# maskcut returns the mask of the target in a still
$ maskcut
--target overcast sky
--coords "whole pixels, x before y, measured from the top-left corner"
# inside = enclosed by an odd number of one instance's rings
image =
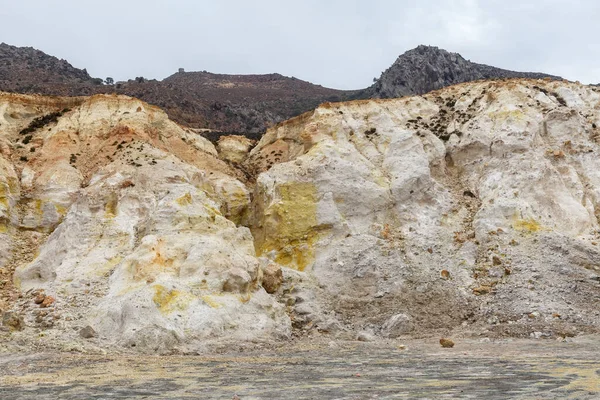
[[[587,83],[600,83],[600,1],[596,0],[478,0],[233,0],[0,0],[0,41],[19,46],[31,46],[68,61],[74,66],[87,69],[91,76],[121,80],[139,76],[162,79],[183,67],[188,71],[206,70],[221,73],[264,73],[277,72],[333,88],[350,89],[366,87],[402,53],[421,44],[433,45],[458,53],[473,61],[515,70],[544,72]]]

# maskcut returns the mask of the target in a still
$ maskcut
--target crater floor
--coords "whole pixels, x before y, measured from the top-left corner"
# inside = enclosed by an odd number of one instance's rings
[[[596,399],[600,397],[600,356],[597,351],[598,336],[583,336],[564,342],[549,340],[514,340],[502,341],[458,340],[454,348],[442,349],[435,339],[403,342],[389,342],[382,344],[355,342],[309,344],[303,341],[290,346],[267,350],[204,356],[143,356],[131,354],[105,356],[101,355],[44,353],[32,355],[5,355],[0,360],[0,399],[120,399],[124,398],[231,399],[237,395],[239,399],[384,399],[392,398],[541,399]]]

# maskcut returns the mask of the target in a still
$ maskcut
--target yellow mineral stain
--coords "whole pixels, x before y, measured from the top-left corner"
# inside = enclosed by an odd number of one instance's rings
[[[64,216],[66,214],[67,210],[64,206],[59,205],[55,204],[55,208],[57,212],[59,215]]]
[[[8,200],[8,195],[10,194],[10,190],[9,189],[8,184],[0,183],[0,205],[5,206],[3,207],[7,209],[9,205]]]
[[[116,217],[117,213],[118,199],[116,193],[111,193],[106,203],[105,208],[105,217],[108,218],[112,218]]]
[[[5,224],[0,224],[0,234],[7,233],[8,231],[8,226]]]
[[[600,378],[597,372],[597,366],[591,366],[589,369],[575,366],[560,366],[552,370],[550,374],[557,377],[575,377],[567,385],[560,388],[569,391],[585,391],[591,394],[591,393],[600,394]]]
[[[141,281],[154,280],[158,274],[166,272],[169,273],[176,273],[177,269],[174,265],[174,259],[164,256],[159,249],[154,251],[152,259],[150,260],[145,259],[141,261],[134,260],[131,263],[134,280]]]
[[[203,295],[205,296],[201,296],[201,298],[209,307],[217,309],[222,307],[223,305],[215,300],[212,295]]]
[[[249,302],[251,298],[251,294],[250,293],[246,293],[244,294],[240,294],[237,296],[240,301],[240,302],[245,303]]]
[[[170,313],[174,311],[186,309],[190,302],[191,296],[183,292],[176,290],[168,290],[163,286],[158,284],[153,286],[154,292],[153,301],[161,313],[166,314]]]
[[[216,198],[218,197],[215,191],[215,188],[208,182],[204,182],[200,185],[200,189],[210,198]]]
[[[216,217],[217,215],[222,216],[221,212],[215,208],[207,204],[204,204],[205,209],[209,212],[210,216],[214,219],[215,215]]]
[[[106,273],[111,271],[122,261],[123,257],[117,255],[117,256],[114,257],[110,259],[105,263],[104,264],[99,266],[94,272],[99,276],[104,276]]]
[[[172,269],[174,260],[172,258],[166,257],[159,251],[156,251],[155,255],[151,263],[157,266],[162,270],[171,269]]]
[[[38,215],[41,215],[43,211],[43,201],[39,199],[35,199],[37,200],[34,200],[34,204],[35,210]]]
[[[7,178],[8,190],[10,194],[18,194],[19,192],[19,180],[13,177],[9,177]]]
[[[491,112],[487,115],[492,119],[497,120],[506,120],[511,119],[514,121],[518,121],[524,119],[525,114],[520,110],[502,110],[504,111]]]
[[[544,228],[539,222],[531,218],[527,219],[516,219],[513,224],[513,229],[517,230],[531,233],[540,231]]]
[[[190,193],[189,192],[184,195],[176,199],[176,202],[181,206],[186,206],[191,204],[192,202],[192,197]]]
[[[224,215],[238,226],[246,218],[246,214],[248,211],[249,198],[246,192],[240,189],[236,188],[230,191],[226,190],[223,193],[225,200],[220,214]]]
[[[275,251],[275,261],[282,265],[302,271],[314,262],[315,254],[314,246],[318,240],[319,234],[325,227],[319,226],[317,219],[317,188],[313,183],[293,182],[283,184],[277,187],[280,201],[266,210],[262,228],[258,230],[256,247],[259,256]]]
[[[14,273],[13,278],[13,283],[14,285],[17,289],[21,289],[21,280],[16,273],[15,275]],[[18,267],[17,269],[19,269]]]

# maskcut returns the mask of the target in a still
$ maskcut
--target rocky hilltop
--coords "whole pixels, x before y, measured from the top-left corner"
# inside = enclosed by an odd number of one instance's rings
[[[416,48],[406,52],[398,57],[391,67],[384,71],[381,76],[371,88],[367,89],[363,97],[386,98],[392,98],[425,93],[455,84],[485,79],[529,78],[538,79],[549,77],[553,79],[562,79],[558,77],[541,73],[519,72],[506,70],[482,64],[474,63],[465,59],[459,53],[452,53],[434,46],[421,45]]]
[[[66,349],[123,348],[158,352],[216,350],[222,345],[284,341],[297,336],[373,340],[410,336],[465,335],[536,337],[566,337],[600,330],[600,231],[598,227],[600,90],[588,86],[551,80],[512,80],[461,84],[422,96],[328,104],[269,129],[256,145],[242,136],[222,137],[216,147],[200,135],[171,121],[162,110],[130,97],[110,95],[68,98],[0,94],[0,261],[3,322],[1,346],[10,350],[33,347]]]
[[[458,54],[428,46],[420,46],[401,55],[373,86],[362,90],[346,91],[327,88],[294,78],[277,74],[255,75],[231,75],[181,71],[161,81],[141,77],[104,86],[102,79],[89,77],[87,71],[75,68],[66,62],[31,48],[20,48],[0,43],[0,91],[61,96],[84,96],[113,93],[135,97],[164,109],[172,120],[189,127],[203,130],[205,136],[215,141],[224,133],[238,133],[257,140],[268,127],[313,109],[321,103],[372,98],[391,98],[425,93],[458,83],[482,79],[525,78],[541,78],[550,76],[543,74],[514,72],[467,61]]]
[[[327,88],[294,78],[276,74],[254,75],[233,75],[180,71],[161,81],[140,77],[113,84],[103,84],[103,79],[90,77],[85,69],[77,69],[65,61],[31,48],[22,48],[0,43],[0,91],[58,96],[88,96],[96,94],[122,94],[138,98],[164,109],[172,120],[192,128],[203,129],[211,139],[217,139],[222,132],[237,132],[256,139],[269,127],[314,108],[324,102],[346,100],[356,95],[357,91],[346,91]],[[217,131],[211,136],[209,131]]]
[[[89,85],[103,81],[95,81],[86,71],[74,67],[65,60],[59,59],[31,47],[16,47],[0,42],[0,90],[9,92],[58,94],[73,86]]]
[[[158,105],[168,113],[169,117],[187,126],[218,131],[217,135],[207,137],[218,138],[222,132],[237,132],[256,139],[269,127],[314,108],[324,102],[346,100],[355,92],[330,89],[291,77],[286,77],[279,74],[253,75],[235,75],[215,74],[207,72],[178,72],[161,81],[150,81],[144,82],[130,81],[117,84],[113,90],[117,93],[138,97],[152,104]]]

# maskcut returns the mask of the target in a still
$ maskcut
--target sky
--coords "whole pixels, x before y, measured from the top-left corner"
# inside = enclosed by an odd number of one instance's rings
[[[17,46],[30,46],[70,62],[73,66],[86,69],[94,77],[112,77],[117,81],[143,76],[150,79],[162,79],[181,69],[233,74],[279,73],[337,89],[355,89],[367,87],[404,52],[422,44],[436,46],[461,55],[472,61],[512,70],[543,72],[586,83],[600,83],[600,1],[596,0],[411,0],[101,0],[0,0],[0,41]]]

